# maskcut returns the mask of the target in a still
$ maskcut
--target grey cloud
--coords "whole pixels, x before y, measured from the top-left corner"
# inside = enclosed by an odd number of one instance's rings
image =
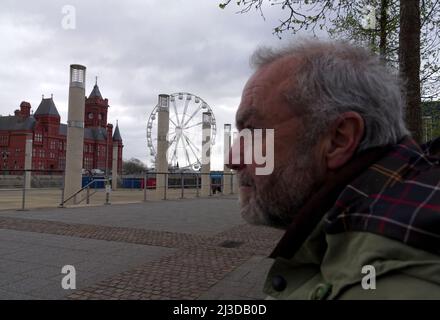
[[[0,49],[0,58],[3,64],[0,70],[0,115],[12,114],[22,100],[31,101],[34,111],[43,95],[53,94],[63,122],[67,119],[68,73],[70,63],[80,63],[87,66],[87,95],[92,90],[95,75],[99,76],[99,85],[103,96],[110,100],[109,121],[114,123],[118,120],[125,146],[124,158],[136,157],[147,162],[145,131],[147,118],[156,103],[158,94],[184,91],[199,95],[211,105],[217,118],[217,127],[222,128],[224,123],[234,123],[235,109],[239,102],[242,88],[251,73],[248,63],[249,56],[258,44],[277,44],[278,40],[271,34],[271,28],[276,22],[276,14],[268,13],[266,22],[256,13],[245,15],[236,15],[233,10],[222,10],[218,8],[218,1],[195,0],[155,1],[134,0],[128,1],[88,1],[84,0],[60,1],[47,0],[31,1],[2,0],[0,4],[0,37],[7,39]],[[77,15],[77,30],[65,30],[61,28],[62,13],[61,8],[67,4],[74,5]],[[221,169],[221,149],[222,139],[219,135],[215,149],[214,169]]]

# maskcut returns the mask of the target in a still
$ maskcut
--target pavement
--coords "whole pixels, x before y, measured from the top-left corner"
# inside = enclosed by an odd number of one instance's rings
[[[0,299],[230,299],[265,299],[262,290],[264,278],[272,262],[267,256],[283,234],[278,230],[260,226],[251,226],[240,217],[236,196],[215,196],[207,198],[187,199],[64,208],[43,208],[26,211],[6,210],[0,212]],[[61,285],[65,276],[61,270],[66,264],[75,268],[75,289],[63,289]]]

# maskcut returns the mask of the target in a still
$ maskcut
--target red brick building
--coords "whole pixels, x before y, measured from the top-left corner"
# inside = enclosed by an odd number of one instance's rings
[[[32,169],[47,170],[64,170],[65,166],[66,148],[67,124],[60,123],[60,117],[53,98],[43,98],[35,113],[31,114],[31,105],[27,102],[21,102],[19,110],[15,110],[14,116],[0,116],[0,170],[24,169],[26,135],[32,134],[33,142]],[[123,143],[117,124],[113,133],[113,125],[107,122],[108,106],[108,99],[103,99],[97,84],[96,83],[88,98],[85,96],[85,116],[83,169],[98,169],[110,173],[112,166],[113,142],[118,143],[118,172],[122,172],[122,157]]]

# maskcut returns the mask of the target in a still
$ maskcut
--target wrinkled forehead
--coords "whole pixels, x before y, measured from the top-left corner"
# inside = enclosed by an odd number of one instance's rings
[[[236,123],[237,129],[242,124],[249,120],[259,121],[264,121],[268,116],[272,118],[273,114],[277,113],[282,117],[288,117],[292,116],[291,112],[291,108],[286,108],[287,105],[286,94],[291,85],[294,78],[295,65],[298,60],[287,57],[264,66],[256,71],[248,80],[243,90],[241,102],[236,114]],[[271,120],[279,120],[275,118]]]

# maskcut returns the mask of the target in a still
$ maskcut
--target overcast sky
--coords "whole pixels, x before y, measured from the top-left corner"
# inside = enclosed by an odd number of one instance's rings
[[[203,98],[212,108],[217,120],[217,128],[222,129],[224,123],[234,123],[235,111],[239,103],[242,88],[252,71],[249,66],[249,56],[258,45],[280,45],[292,39],[292,35],[285,34],[282,41],[272,34],[272,28],[277,25],[278,9],[265,10],[266,21],[262,19],[258,12],[252,12],[244,15],[236,14],[237,6],[221,10],[218,6],[219,0],[129,0],[125,1],[55,0],[21,1],[13,0],[0,0],[0,38],[2,42],[0,49],[0,115],[12,114],[22,101],[31,102],[34,112],[41,101],[42,93],[48,98],[52,93],[63,123],[67,122],[67,107],[69,72],[69,65],[75,63],[87,66],[86,95],[92,90],[96,75],[102,95],[109,100],[109,122],[115,124],[118,119],[121,134],[124,141],[124,159],[135,157],[147,163],[146,124],[149,115],[157,102],[157,95],[161,93],[190,92]],[[61,11],[65,5],[72,5],[76,11],[76,29],[63,29],[62,22],[66,15]],[[222,138],[219,134],[213,152],[212,169],[222,169]]]

